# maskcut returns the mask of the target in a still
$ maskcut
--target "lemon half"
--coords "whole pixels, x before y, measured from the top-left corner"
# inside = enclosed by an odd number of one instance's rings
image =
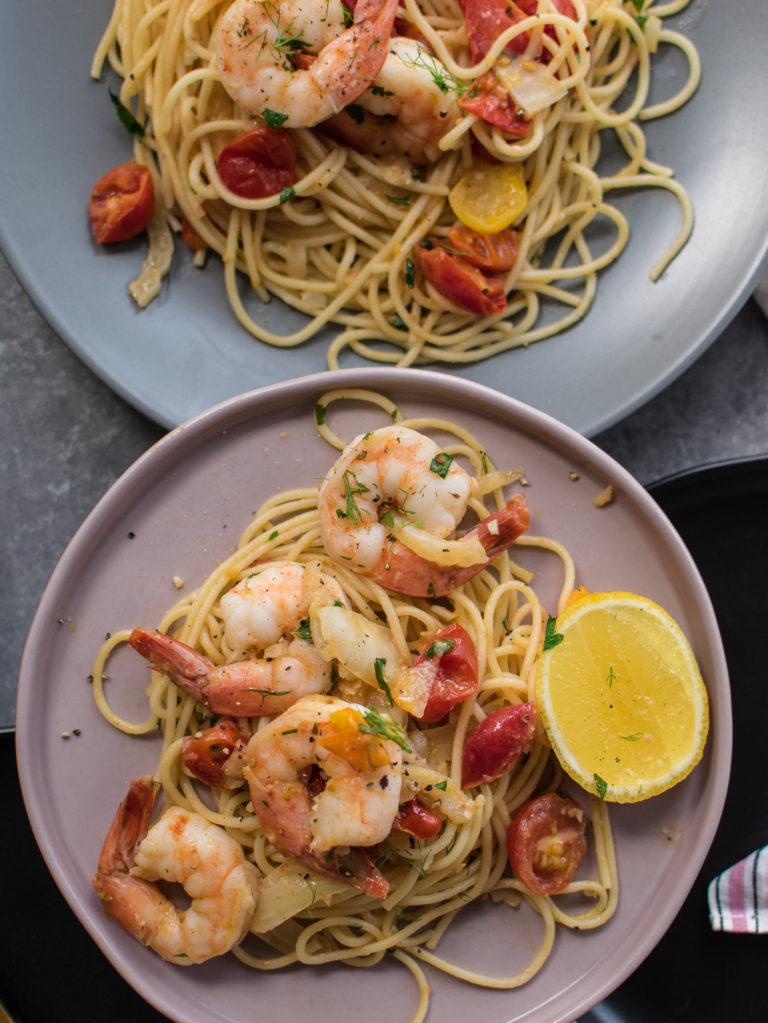
[[[563,769],[586,790],[612,802],[635,802],[659,794],[686,778],[701,757],[707,737],[709,718],[707,693],[694,654],[680,627],[665,610],[648,598],[627,592],[590,593],[571,604],[556,620],[556,644],[541,654],[534,688],[537,707],[548,736]]]

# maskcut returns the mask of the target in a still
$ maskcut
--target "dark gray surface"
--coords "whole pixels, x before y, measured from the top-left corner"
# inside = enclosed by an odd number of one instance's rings
[[[3,398],[0,408],[0,433],[3,443],[3,485],[0,497],[0,525],[4,539],[0,569],[4,583],[0,595],[5,623],[1,643],[0,728],[13,727],[17,674],[26,635],[43,589],[61,553],[83,519],[115,479],[163,433],[163,429],[130,407],[79,361],[39,315],[4,260],[0,257],[0,380]],[[750,300],[720,337],[693,366],[648,404],[594,439],[644,485],[690,466],[768,451],[768,322],[755,302]]]

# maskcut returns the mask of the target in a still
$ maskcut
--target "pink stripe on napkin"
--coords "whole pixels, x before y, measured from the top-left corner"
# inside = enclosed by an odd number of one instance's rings
[[[710,884],[708,890],[708,901],[710,921],[713,930],[741,933],[768,933],[768,846],[756,851],[716,877]]]

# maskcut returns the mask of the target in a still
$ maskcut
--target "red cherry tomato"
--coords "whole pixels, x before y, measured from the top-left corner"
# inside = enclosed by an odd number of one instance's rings
[[[436,632],[432,642],[418,657],[413,666],[430,665],[434,670],[428,701],[420,720],[430,723],[437,722],[447,715],[453,707],[476,693],[478,685],[478,666],[476,650],[472,639],[461,625],[454,623]]]
[[[490,271],[505,271],[511,269],[517,260],[518,250],[518,238],[514,231],[507,229],[491,233],[482,233],[460,224],[450,229],[448,236],[448,242],[451,248],[458,255],[480,269]]]
[[[152,218],[155,202],[153,181],[149,169],[141,164],[129,163],[115,168],[102,177],[92,188],[89,200],[89,219],[93,233],[98,243],[115,243],[129,240],[144,231]]]
[[[586,851],[586,818],[580,806],[572,799],[549,793],[533,799],[518,810],[508,827],[507,840],[509,862],[520,881],[534,894],[551,895],[563,891],[570,883]]]
[[[182,744],[182,760],[186,768],[192,775],[210,786],[222,787],[228,779],[225,767],[232,754],[242,748],[246,738],[235,721],[224,717],[217,724],[194,735],[185,737]]]
[[[503,312],[506,308],[507,303],[503,276],[487,274],[460,257],[454,256],[436,246],[431,249],[418,246],[413,250],[419,266],[424,275],[440,293],[461,308],[480,315],[491,315]]]
[[[296,149],[290,134],[285,130],[260,126],[238,136],[225,146],[218,158],[217,165],[219,174],[225,186],[240,197],[248,199],[264,198],[279,193],[294,182],[296,175]]]
[[[493,43],[504,31],[528,17],[519,4],[508,0],[463,0],[463,6],[471,60],[472,64],[478,63],[489,51]],[[524,52],[528,43],[528,33],[523,33],[507,43],[506,52],[520,54]]]
[[[466,788],[493,781],[512,768],[535,733],[536,709],[532,703],[503,707],[489,715],[471,733],[465,744],[462,759],[462,787]]]
[[[392,829],[406,833],[418,839],[425,839],[434,837],[440,830],[444,821],[437,814],[427,808],[418,800],[411,800],[401,805],[393,823]]]
[[[204,251],[208,248],[207,244],[190,223],[186,216],[183,216],[182,220],[181,235],[182,239],[189,247],[195,251]]]
[[[475,80],[472,88],[458,101],[459,106],[490,124],[495,126],[515,138],[522,138],[526,135],[531,123],[518,109],[509,94],[499,83],[494,75],[489,72]]]

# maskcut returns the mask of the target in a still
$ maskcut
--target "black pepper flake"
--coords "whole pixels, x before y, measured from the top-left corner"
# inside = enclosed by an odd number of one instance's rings
[[[129,540],[130,538],[131,540],[135,538],[135,532],[133,531],[129,531],[127,535]]]

